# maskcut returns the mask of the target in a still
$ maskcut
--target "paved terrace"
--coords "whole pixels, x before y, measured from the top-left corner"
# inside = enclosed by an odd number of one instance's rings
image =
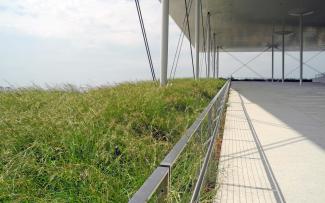
[[[297,203],[302,202],[325,203],[325,85],[314,83],[305,83],[303,87],[299,87],[296,83],[278,83],[254,82],[233,82],[228,104],[218,177],[219,187],[215,202],[288,202]]]

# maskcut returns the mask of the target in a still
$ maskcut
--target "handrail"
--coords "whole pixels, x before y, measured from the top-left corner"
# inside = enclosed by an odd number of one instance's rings
[[[170,185],[171,169],[174,165],[179,157],[182,153],[193,136],[193,135],[197,133],[206,118],[208,118],[208,139],[205,144],[208,144],[208,148],[206,153],[204,157],[204,161],[200,170],[194,189],[191,199],[191,202],[197,202],[200,194],[200,190],[205,176],[211,155],[215,145],[216,136],[219,134],[220,122],[225,105],[226,99],[229,91],[230,85],[230,80],[228,80],[213,99],[212,99],[208,105],[198,117],[194,123],[188,128],[184,134],[171,150],[165,157],[158,167],[154,171],[148,178],[137,192],[133,196],[129,201],[129,203],[140,203],[149,201],[153,194],[157,191],[158,200],[162,202],[166,201]]]

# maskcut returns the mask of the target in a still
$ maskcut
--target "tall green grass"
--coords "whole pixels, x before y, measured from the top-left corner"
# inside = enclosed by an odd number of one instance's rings
[[[129,83],[111,87],[93,89],[86,92],[54,90],[30,89],[0,92],[0,202],[12,201],[31,202],[126,202],[139,188],[182,134],[191,124],[226,81],[220,80],[205,80],[195,81],[188,79],[174,80],[168,87],[162,88],[151,82]]]

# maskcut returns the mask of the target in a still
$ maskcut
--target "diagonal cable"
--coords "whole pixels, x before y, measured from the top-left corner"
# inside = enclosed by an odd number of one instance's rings
[[[180,32],[179,37],[175,53],[174,55],[172,67],[170,73],[170,78],[174,78],[172,76],[174,75],[175,78],[176,68],[177,68],[180,55],[180,53],[182,49],[183,42],[185,34],[184,33],[181,29]],[[183,30],[186,24],[186,20],[187,18],[186,13],[183,20],[182,28]],[[191,10],[193,0],[190,0],[190,3],[189,10]]]
[[[179,48],[175,54],[175,58],[174,59],[172,68],[170,74],[170,78],[173,79],[174,79],[174,78],[178,64],[181,52],[184,39],[185,35],[183,33],[180,41],[180,43]]]
[[[145,28],[144,23],[142,16],[141,7],[140,8],[139,0],[135,0],[135,2],[137,10],[139,21],[143,37],[145,45],[147,55],[149,64],[152,77],[153,81],[156,81],[156,78],[153,64],[151,54],[147,37]]]
[[[316,72],[321,73],[321,72],[312,66],[308,64],[307,65],[304,61],[303,64],[305,65]],[[299,59],[294,56],[290,55],[292,54],[286,53],[287,56],[291,57],[291,58],[296,60],[299,61]]]
[[[191,57],[192,66],[193,78],[195,79],[194,63],[192,49],[191,45],[192,43],[190,32],[189,20],[189,16],[188,9],[187,0],[184,0],[186,9],[185,17],[188,31],[189,35],[189,41]],[[182,47],[183,43],[183,41],[185,34],[182,32],[183,33],[182,40],[178,54],[176,61],[176,64],[175,64],[172,78],[174,79],[176,74],[176,70],[178,66],[178,63]],[[194,1],[190,0],[190,9],[192,5],[192,2]],[[184,30],[184,26],[183,24],[183,28]]]
[[[201,22],[203,34],[203,44],[204,54],[203,52],[205,65],[206,71],[207,69],[207,62],[206,49],[206,45],[205,30],[203,17],[203,10],[202,1],[200,1],[201,18]]]
[[[192,67],[193,77],[195,80],[195,72],[194,63],[192,50],[192,46],[191,43],[192,45],[191,35],[189,21],[189,14],[188,9],[187,0],[184,0],[185,5],[186,9],[186,13],[187,23],[189,38],[190,44],[189,42],[191,57]]]
[[[305,64],[307,68],[308,66],[308,68],[313,70],[318,73],[323,73],[321,72],[312,66],[308,64],[305,62],[303,62],[304,66]],[[290,54],[286,52],[285,54],[293,59],[297,61],[300,61],[300,59],[296,58],[298,57],[293,56]],[[276,49],[283,50],[279,48],[278,48]]]
[[[250,63],[260,56],[268,50],[271,48],[268,47],[266,48],[260,53],[245,63],[237,57],[232,54],[223,48],[220,48],[223,50],[229,55],[235,59],[237,61],[242,64],[240,67],[239,67],[234,71],[229,75],[231,76],[240,70],[245,67],[247,68],[253,72],[257,75],[263,78],[264,80],[265,78],[265,77],[255,71],[249,66],[247,65]]]
[[[324,52],[322,51],[320,51],[305,61],[304,64],[310,61],[315,58],[322,53]],[[299,64],[297,67],[287,73],[285,76],[286,77],[290,75],[297,70],[300,66]]]

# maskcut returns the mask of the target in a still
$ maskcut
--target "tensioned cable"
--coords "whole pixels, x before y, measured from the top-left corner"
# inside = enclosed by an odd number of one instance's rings
[[[206,49],[206,45],[205,30],[203,16],[203,10],[202,1],[200,1],[201,18],[202,29],[203,33],[203,44],[204,54],[203,52],[205,65],[206,71],[207,69],[207,64]]]
[[[308,64],[305,62],[302,63],[305,65],[307,65],[305,66],[313,70],[318,73],[323,73],[321,72],[312,66]],[[297,61],[299,61],[301,60],[297,58],[291,55],[292,54],[285,53],[286,55]],[[279,48],[278,48],[276,49],[283,50]]]
[[[320,51],[305,61],[304,64],[310,61],[322,53],[324,51]],[[299,64],[297,67],[287,73],[285,76],[286,77],[290,75],[297,70],[300,66]]]
[[[185,0],[184,1],[186,9],[187,24],[189,37],[190,45],[189,43],[190,47],[191,58],[192,64],[192,66],[193,76],[195,80],[195,73],[194,62],[193,58],[192,47],[191,45],[192,43],[190,31],[189,20],[189,14],[188,10],[187,1]]]
[[[173,60],[172,66],[170,72],[169,78],[171,78],[173,73],[173,71],[175,64],[177,58],[179,54],[179,50],[178,52],[180,45],[180,43],[183,43],[184,35],[184,34],[181,30],[180,32],[180,36],[179,34],[178,42],[176,48],[176,49]]]
[[[181,37],[180,39],[180,43],[178,44],[178,48],[177,48],[175,53],[172,67],[170,73],[170,78],[173,79],[173,75],[174,77],[176,71],[176,67],[178,66],[179,59],[182,48],[183,43],[185,35],[186,34],[181,34],[180,37]]]
[[[237,61],[242,64],[240,67],[239,67],[229,75],[231,76],[240,70],[245,67],[252,71],[253,72],[260,77],[261,77],[265,80],[266,80],[265,77],[255,71],[249,66],[247,65],[250,63],[260,56],[268,50],[270,49],[270,47],[264,48],[266,49],[262,50],[263,51],[251,59],[247,62],[245,63],[232,54],[228,52],[228,51],[221,47],[221,49],[225,51],[226,53],[232,57]]]
[[[171,69],[169,78],[172,78],[172,75],[175,75],[176,71],[176,68],[178,65],[179,58],[183,43],[184,37],[185,36],[184,32],[180,31],[180,32],[176,49],[173,60],[172,67]],[[186,21],[187,18],[186,13],[183,20],[182,28],[184,29],[184,28]],[[192,0],[190,0],[190,4],[189,9],[190,10],[192,6]],[[193,77],[195,77],[194,74]]]
[[[186,9],[184,21],[186,19],[187,26],[189,35],[189,41],[191,56],[192,64],[193,78],[195,79],[194,63],[192,49],[191,45],[192,43],[190,32],[189,21],[188,15],[189,17],[188,9],[191,9],[192,3],[194,1],[190,0],[190,8],[188,8],[187,2],[188,1],[184,0]],[[183,33],[182,40],[179,51],[177,58],[176,63],[174,67],[174,70],[172,79],[174,79],[176,74],[177,66],[178,68],[178,63],[180,55],[183,42],[183,41],[185,34],[182,32]],[[183,30],[185,25],[183,23]]]
[[[307,68],[308,67],[318,73],[323,73],[321,72],[312,66],[308,64],[307,64],[304,62],[303,61],[304,66],[305,64]],[[297,61],[299,61],[299,59],[295,57],[290,54],[287,53],[285,54],[296,60]]]
[[[135,0],[135,2],[139,19],[139,21],[141,28],[142,33],[145,45],[147,55],[151,72],[152,77],[153,81],[156,81],[156,78],[153,64],[150,50],[147,37],[145,28],[142,16],[141,8],[139,2],[139,0]]]
[[[292,74],[294,72],[300,67],[300,65],[298,66],[292,70],[288,72],[285,76],[285,78]]]
[[[259,76],[263,78],[264,78],[263,76],[259,74],[255,71],[253,71],[253,69],[249,66],[247,65],[250,63],[260,56],[270,48],[267,48],[264,50],[259,54],[251,59],[247,62],[245,63],[239,59],[235,56],[231,54],[227,51],[226,50],[222,48],[225,52],[226,51],[226,53],[233,57],[235,60],[242,64],[243,65],[238,68],[232,73],[230,74],[232,75],[234,74],[243,68],[246,67]]]
[[[321,51],[320,51],[311,57],[307,60],[305,61],[308,62],[315,58],[324,52],[323,51],[322,49]]]

